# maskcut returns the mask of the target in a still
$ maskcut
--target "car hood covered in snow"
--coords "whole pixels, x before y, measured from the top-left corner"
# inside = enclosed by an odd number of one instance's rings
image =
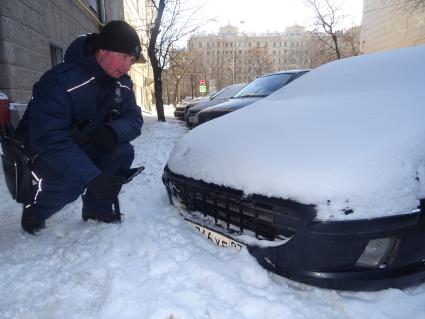
[[[267,97],[241,110],[207,123],[189,132],[177,143],[170,156],[168,166],[172,172],[203,181],[242,190],[247,194],[258,194],[294,200],[301,203],[317,205],[318,220],[339,220],[373,218],[408,213],[418,207],[420,198],[425,197],[425,62],[425,45],[403,49],[349,58],[329,63],[320,67]]]

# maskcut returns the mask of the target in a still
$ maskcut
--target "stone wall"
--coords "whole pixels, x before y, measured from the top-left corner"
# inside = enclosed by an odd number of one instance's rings
[[[0,90],[7,94],[13,103],[27,103],[30,98],[33,84],[39,79],[41,75],[51,67],[50,44],[60,47],[64,52],[73,39],[79,35],[91,32],[98,32],[100,25],[100,21],[96,19],[95,14],[90,14],[89,0],[16,0],[12,1],[0,1]],[[123,1],[113,0],[105,0],[106,21],[124,18]]]
[[[405,47],[417,45],[425,43],[425,4],[421,4],[417,1],[399,1],[387,2],[379,0],[364,0],[361,34],[361,49],[362,53],[367,53]]]

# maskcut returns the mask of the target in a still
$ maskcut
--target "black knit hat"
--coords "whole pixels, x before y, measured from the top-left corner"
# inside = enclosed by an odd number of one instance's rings
[[[117,20],[115,21],[111,21],[104,26],[101,30],[97,38],[96,43],[96,49],[102,49],[124,53],[132,55],[138,59],[140,58],[141,50],[141,46],[139,37],[134,28],[124,21]]]

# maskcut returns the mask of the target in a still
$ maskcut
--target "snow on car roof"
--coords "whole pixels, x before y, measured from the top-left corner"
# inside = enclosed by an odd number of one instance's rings
[[[170,156],[168,166],[173,172],[207,182],[242,190],[247,194],[259,194],[294,200],[301,203],[317,205],[319,220],[339,220],[372,218],[409,213],[419,205],[419,199],[425,197],[425,65],[423,61],[425,45],[353,57],[329,63],[314,70],[267,97],[245,108],[204,124],[189,132],[177,143]]]

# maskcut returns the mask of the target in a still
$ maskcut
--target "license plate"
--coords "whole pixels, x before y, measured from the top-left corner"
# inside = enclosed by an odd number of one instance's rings
[[[240,249],[244,247],[244,245],[224,235],[219,233],[187,220],[187,221],[193,228],[199,232],[214,244],[223,247],[229,247],[233,248]]]
[[[196,122],[196,118],[194,116],[190,116],[192,117],[189,117],[188,121],[190,122],[188,123],[195,123]]]

